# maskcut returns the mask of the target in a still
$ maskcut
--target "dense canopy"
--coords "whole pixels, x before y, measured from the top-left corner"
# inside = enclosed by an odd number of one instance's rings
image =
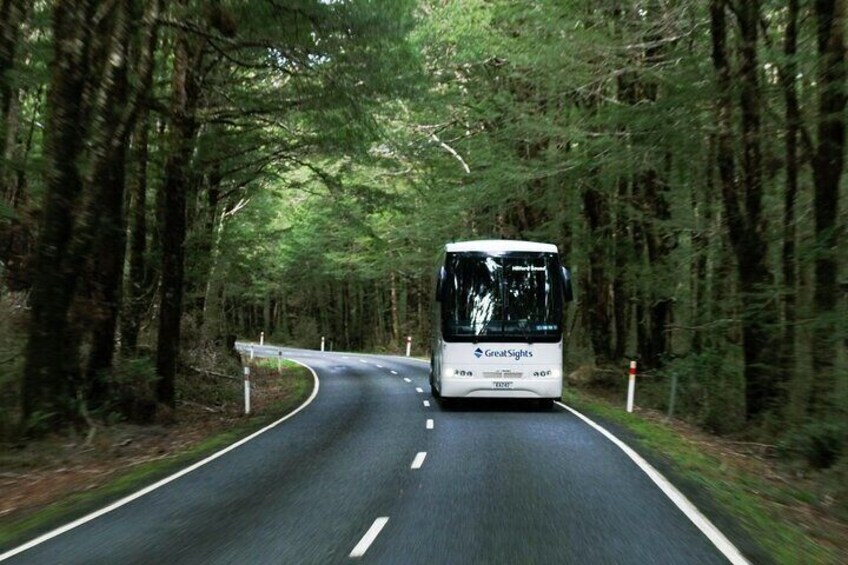
[[[334,349],[401,351],[407,335],[426,354],[435,257],[444,242],[479,237],[553,242],[574,273],[577,301],[566,310],[566,372],[592,370],[596,384],[614,386],[631,358],[652,378],[644,401],[665,409],[670,378],[679,379],[677,413],[718,433],[777,434],[822,439],[833,457],[842,451],[848,432],[848,248],[845,244],[845,2],[748,0],[489,1],[393,0],[116,0],[6,0],[0,17],[0,425],[29,433],[115,411],[116,366],[138,357],[153,359],[149,395],[162,406],[174,407],[183,351],[205,343],[226,344],[230,336],[317,348],[322,335]]]

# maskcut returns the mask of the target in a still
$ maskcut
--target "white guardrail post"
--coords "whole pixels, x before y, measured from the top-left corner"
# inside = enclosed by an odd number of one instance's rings
[[[254,360],[254,347],[252,344],[249,349],[250,351],[250,359],[251,361]]]
[[[260,346],[263,346],[264,344],[264,331],[260,332],[260,343],[259,341]]]
[[[631,413],[633,410],[635,392],[635,388],[636,372],[637,363],[635,360],[630,362],[629,375],[628,389],[627,396],[627,412]]]
[[[244,410],[246,415],[250,415],[250,367],[245,366],[244,369]]]
[[[410,357],[411,353],[412,336],[408,336],[406,342],[406,357]]]
[[[325,338],[323,335],[321,338],[320,351],[323,352],[325,351]]]

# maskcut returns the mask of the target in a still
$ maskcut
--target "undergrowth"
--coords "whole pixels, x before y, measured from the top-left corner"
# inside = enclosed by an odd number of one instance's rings
[[[23,329],[26,323],[28,312],[26,305],[26,295],[22,293],[5,293],[0,285],[0,442],[9,441],[17,432],[17,423],[20,417],[20,396],[21,374],[23,366],[23,352],[25,344]]]

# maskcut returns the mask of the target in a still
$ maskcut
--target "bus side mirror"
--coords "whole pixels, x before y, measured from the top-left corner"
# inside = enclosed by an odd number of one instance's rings
[[[436,286],[436,301],[440,302],[444,299],[445,289],[445,283],[447,276],[446,271],[444,267],[440,267],[437,277]]]
[[[567,267],[562,267],[563,289],[563,298],[565,302],[572,302],[574,299],[573,289],[570,272]]]

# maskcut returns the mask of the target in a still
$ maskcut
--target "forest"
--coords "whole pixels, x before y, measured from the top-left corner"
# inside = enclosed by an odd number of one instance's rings
[[[34,437],[87,422],[150,417],[123,401],[128,394],[159,411],[175,411],[187,351],[231,346],[235,337],[317,349],[322,336],[334,350],[401,352],[409,335],[417,354],[426,355],[436,256],[445,242],[467,239],[527,239],[555,243],[575,276],[576,302],[566,311],[566,370],[570,381],[608,391],[624,387],[628,362],[637,359],[646,384],[639,401],[691,422],[713,433],[786,446],[787,457],[805,458],[813,467],[848,469],[848,271],[844,175],[846,83],[845,0],[589,0],[510,2],[501,0],[4,0],[0,6],[0,438]]]

